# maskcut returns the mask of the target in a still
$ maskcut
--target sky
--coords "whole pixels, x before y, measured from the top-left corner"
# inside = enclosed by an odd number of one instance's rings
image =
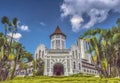
[[[13,17],[17,17],[19,21],[18,22],[18,31],[15,35],[14,33],[14,38],[18,39],[23,45],[26,49],[27,50],[33,54],[38,46],[39,45],[44,43],[47,48],[50,48],[50,37],[48,36],[54,32],[56,27],[59,26],[63,33],[67,35],[66,44],[67,42],[67,48],[71,48],[69,47],[77,40],[80,35],[84,34],[85,31],[89,29],[92,29],[97,27],[101,28],[105,28],[107,29],[111,27],[116,25],[116,21],[119,17],[120,19],[120,0],[0,0],[0,20],[3,16],[7,16],[12,22]],[[0,32],[4,32],[4,25],[0,22]],[[11,33],[8,33],[8,35],[11,35]]]

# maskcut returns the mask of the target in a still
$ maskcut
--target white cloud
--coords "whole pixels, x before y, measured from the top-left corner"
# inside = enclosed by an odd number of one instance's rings
[[[20,28],[22,31],[28,31],[29,29],[27,25],[21,25]]]
[[[64,0],[63,4],[60,7],[62,12],[61,15],[62,18],[68,17],[70,18],[70,22],[72,26],[72,30],[75,32],[79,31],[81,27],[85,28],[89,28],[93,26],[97,23],[103,22],[107,17],[109,13],[107,13],[111,10],[115,11],[113,12],[119,12],[120,14],[120,0]],[[90,17],[90,21],[89,19],[88,23],[84,24],[82,23],[85,22],[85,18],[84,20],[83,16],[85,13]]]
[[[29,31],[29,27],[26,25],[22,25],[20,20],[19,22],[18,20],[17,24],[18,28],[23,31]]]
[[[72,28],[74,32],[80,31],[79,30],[79,28],[84,20],[80,17],[79,16],[76,16],[72,17],[70,21],[73,28]]]
[[[14,39],[18,40],[23,36],[19,33],[14,33],[13,36]],[[12,37],[12,33],[10,33],[6,34],[10,37]]]
[[[40,22],[40,24],[41,26],[45,26],[46,24],[44,22]]]

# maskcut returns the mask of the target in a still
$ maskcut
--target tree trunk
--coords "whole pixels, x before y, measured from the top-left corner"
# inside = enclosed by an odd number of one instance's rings
[[[109,75],[111,75],[111,63],[110,61],[109,68]]]
[[[13,38],[14,32],[13,30],[12,32],[12,36],[10,40],[10,49],[11,47]],[[11,53],[11,48],[10,51]]]
[[[10,79],[12,79],[16,76],[14,75],[16,70],[17,59],[15,59],[14,64],[14,66],[12,72]]]

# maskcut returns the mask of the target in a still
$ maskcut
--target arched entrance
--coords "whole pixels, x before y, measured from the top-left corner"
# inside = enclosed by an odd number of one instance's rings
[[[53,75],[58,75],[56,76],[64,75],[64,68],[63,64],[60,63],[56,63],[53,67]]]

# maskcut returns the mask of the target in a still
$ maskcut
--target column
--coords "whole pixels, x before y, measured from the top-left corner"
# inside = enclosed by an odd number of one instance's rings
[[[66,47],[66,40],[64,40],[64,50]]]
[[[54,49],[56,49],[56,37],[54,40]]]
[[[51,68],[52,70],[51,61],[51,55],[50,57],[50,61],[49,66],[50,64],[49,72],[49,76],[52,76]]]
[[[69,57],[70,61],[70,72],[68,73],[73,74],[72,64],[72,60],[71,56]]]
[[[52,38],[51,41],[51,50],[53,48],[52,45]]]
[[[47,57],[45,60],[44,72],[44,75],[47,75]]]
[[[65,67],[66,65],[66,70],[65,75],[68,76],[68,72],[67,61],[67,56],[66,56],[65,60],[66,58],[65,62],[66,61]]]
[[[60,49],[63,49],[62,46],[63,48],[62,43],[62,39],[60,39]]]

